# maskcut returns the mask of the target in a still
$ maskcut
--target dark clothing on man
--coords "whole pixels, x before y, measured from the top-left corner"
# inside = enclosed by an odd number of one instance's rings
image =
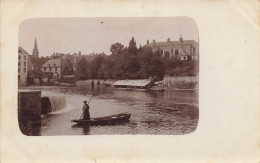
[[[87,103],[84,103],[83,110],[83,120],[90,120],[89,106]]]

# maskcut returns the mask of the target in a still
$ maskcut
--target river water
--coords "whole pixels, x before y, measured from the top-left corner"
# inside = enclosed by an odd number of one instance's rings
[[[115,135],[125,134],[130,135],[145,135],[149,134],[156,135],[179,135],[191,133],[197,129],[199,115],[198,98],[198,91],[175,91],[171,90],[162,92],[134,90],[119,90],[109,87],[97,86],[93,89],[84,87],[28,87],[22,89],[28,89],[41,90],[41,97],[45,96],[65,99],[62,104],[56,103],[55,107],[59,105],[63,107],[59,109],[55,109],[55,111],[42,116],[42,125],[33,127],[29,135],[39,136],[40,135]],[[129,122],[114,125],[100,126],[91,126],[79,127],[74,125],[71,121],[73,119],[79,119],[82,113],[83,101],[91,98],[94,91],[94,95],[90,103],[90,114],[92,118],[127,112],[132,113]]]

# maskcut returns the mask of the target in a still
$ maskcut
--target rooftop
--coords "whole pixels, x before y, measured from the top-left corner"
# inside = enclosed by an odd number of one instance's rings
[[[117,86],[136,86],[143,87],[147,85],[152,81],[148,79],[143,79],[141,80],[119,80],[112,85]]]
[[[20,53],[24,54],[28,54],[29,53],[25,51],[22,47],[18,47],[18,51],[19,55]]]
[[[33,65],[37,67],[40,67],[44,64],[50,59],[46,58],[31,58],[33,57],[30,58]]]

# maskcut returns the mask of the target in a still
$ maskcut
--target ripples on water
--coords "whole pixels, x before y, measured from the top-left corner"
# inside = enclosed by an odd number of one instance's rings
[[[92,126],[78,127],[72,124],[71,119],[79,119],[82,112],[83,101],[91,98],[93,90],[89,88],[63,87],[32,87],[26,89],[37,89],[42,91],[42,96],[52,96],[66,98],[66,107],[62,109],[45,115],[41,126],[33,128],[31,135],[96,135],[105,134],[109,135],[116,134],[141,134],[172,135],[187,134],[193,132],[197,127],[199,115],[198,102],[198,91],[169,91],[159,92],[130,90],[114,90],[113,88],[100,86],[94,88],[94,96],[90,103],[90,113],[92,118],[127,112],[131,113],[130,121],[122,124],[102,126]]]

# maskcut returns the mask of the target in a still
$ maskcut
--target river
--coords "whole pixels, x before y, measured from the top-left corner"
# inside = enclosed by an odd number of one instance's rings
[[[21,89],[26,89],[41,90],[41,97],[45,96],[66,99],[64,100],[59,100],[64,104],[60,104],[62,108],[42,116],[42,125],[33,127],[29,135],[35,136],[56,135],[119,135],[123,134],[130,135],[179,135],[191,133],[197,129],[199,114],[198,95],[198,91],[175,91],[171,90],[162,92],[134,90],[118,90],[110,87],[96,86],[94,89],[82,87],[26,87]],[[91,98],[94,91],[94,95],[90,103],[90,114],[92,118],[127,112],[131,113],[130,121],[121,124],[102,126],[91,126],[79,127],[74,125],[71,121],[73,119],[79,119],[82,113],[83,101]]]

